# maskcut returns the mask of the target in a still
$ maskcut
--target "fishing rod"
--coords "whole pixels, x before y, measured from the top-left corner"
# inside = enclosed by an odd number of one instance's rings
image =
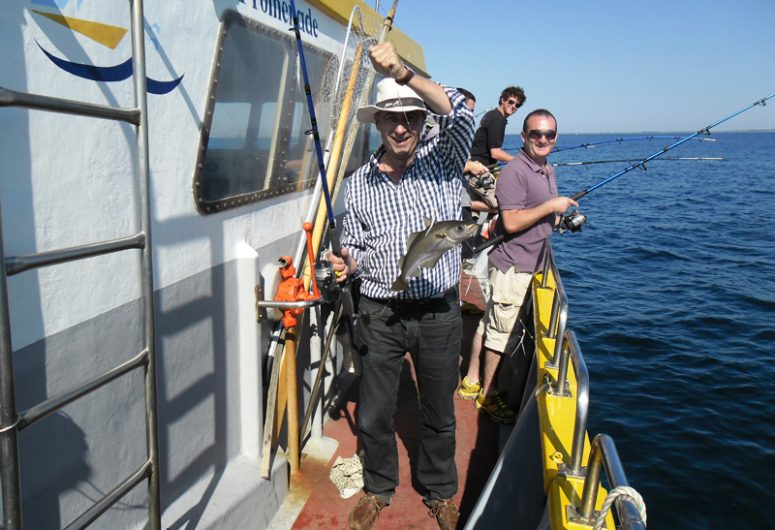
[[[635,169],[640,168],[646,169],[646,164],[652,160],[685,143],[703,134],[709,135],[711,129],[757,106],[766,106],[766,102],[775,96],[773,93],[704,127],[696,132],[681,138],[676,142],[666,147],[589,187],[574,194],[570,198],[577,201],[597,189],[626,174]],[[567,231],[575,232],[580,231],[582,226],[588,219],[577,209],[563,217],[557,228],[560,233]],[[477,253],[514,236],[516,234],[501,234],[474,248],[472,252]]]
[[[306,437],[307,430],[312,418],[325,373],[324,367],[330,351],[334,335],[338,328],[337,323],[346,310],[343,303],[343,299],[337,299],[334,304],[333,318],[322,349],[319,368],[310,392],[309,405],[305,414],[300,431],[302,438]],[[358,127],[351,128],[346,140],[344,139],[346,123],[343,118],[338,123],[329,165],[336,176],[333,181],[334,191],[334,198],[341,186],[337,185],[342,181],[347,163],[340,163],[348,159],[352,151]],[[391,28],[397,8],[398,0],[394,0],[390,9],[384,18],[377,39],[378,44],[384,43]],[[375,72],[372,68],[367,74],[360,92],[359,107],[367,104],[371,86],[375,76]],[[349,112],[349,108],[355,89],[356,76],[352,76],[347,88],[348,102],[342,106],[341,115],[346,116]],[[361,54],[365,52],[361,43],[356,52],[353,69],[355,74],[359,67]],[[351,355],[345,354],[343,361],[344,366],[351,372],[355,371]],[[318,280],[327,285],[333,283],[330,275],[322,273],[323,278]],[[362,271],[358,271],[347,280],[352,282]],[[361,17],[361,26],[363,29],[363,21]],[[374,10],[378,12],[378,5]],[[349,331],[352,335],[352,326]]]
[[[616,159],[604,160],[582,161],[557,163],[553,163],[552,166],[557,167],[562,167],[577,166],[628,162],[632,162],[640,159]],[[727,159],[721,157],[666,157],[659,160],[661,161],[723,161]]]
[[[637,141],[661,139],[681,139],[681,136],[673,135],[640,135],[642,136],[620,137],[621,138],[603,140],[595,142],[589,142],[567,147],[559,147],[554,149],[553,152],[557,153],[558,152],[583,148],[594,148],[599,145],[609,143],[620,143],[630,141]],[[696,141],[716,142],[719,139],[711,138],[697,138]]]
[[[289,347],[289,341],[284,341],[282,351],[275,362],[275,349],[286,331],[281,322],[272,334],[265,373],[269,375],[269,389],[264,426],[263,454],[270,454],[272,450],[274,426],[276,422],[275,417],[281,360],[285,359],[288,353],[293,353]],[[309,256],[317,255],[320,241],[327,225],[324,219],[328,210],[320,202],[323,185],[328,183],[329,179],[324,176],[323,180],[318,182],[313,193],[309,212],[306,218],[314,218],[312,249],[307,245],[306,249],[303,240],[295,255],[297,262],[302,263],[302,256],[305,250]],[[340,116],[346,116],[352,99],[351,92],[359,70],[361,46],[359,45],[354,59],[347,90],[343,100]],[[352,34],[353,20],[357,14],[360,19],[360,8],[356,5],[351,13],[344,42],[344,49],[337,73],[334,94],[339,94],[339,85],[346,60],[346,48]],[[319,278],[318,283],[326,285],[325,296],[326,300],[338,290],[332,273]],[[304,269],[305,275],[300,267],[298,272],[312,279],[313,274],[318,278],[318,266],[314,265]],[[269,479],[271,459],[267,458],[262,466],[261,476]],[[348,296],[340,296],[335,300],[339,310],[335,312],[338,321],[342,313],[343,299],[348,299]],[[336,139],[332,130],[327,141],[335,140],[332,153],[336,153],[337,145]],[[329,159],[329,167],[335,163],[333,159]],[[304,282],[305,291],[311,282]],[[351,323],[348,318],[349,329],[352,333]],[[322,270],[329,270],[324,266],[321,262]],[[309,403],[316,401],[313,396]],[[331,326],[332,331],[337,326]],[[294,428],[294,433],[299,430]],[[298,415],[294,414],[296,420]],[[325,371],[320,370],[319,374]],[[325,358],[324,354],[320,357]]]
[[[317,158],[323,196],[325,200],[328,222],[328,232],[333,254],[338,257],[342,258],[342,251],[341,244],[337,230],[326,173],[325,164],[312,94],[300,31],[298,17],[294,0],[289,1],[293,23],[293,30],[295,35],[301,70],[304,82],[304,88],[311,125],[310,131],[313,137]],[[355,318],[355,311],[350,286],[346,283],[341,286],[342,301],[345,314],[348,318]]]
[[[335,221],[327,179],[325,165],[313,99],[312,97],[305,57],[300,31],[298,18],[294,0],[289,1],[293,25],[292,30],[294,31],[304,84],[304,88],[311,125],[311,129],[307,133],[313,136],[316,153],[318,162],[318,166],[321,177],[322,190],[326,205],[327,211],[330,234],[333,246],[338,247],[333,250],[339,258],[341,255],[341,246],[335,228],[336,228]]]

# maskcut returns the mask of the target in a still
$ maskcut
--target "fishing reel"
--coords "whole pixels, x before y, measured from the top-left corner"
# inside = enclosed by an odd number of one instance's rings
[[[577,209],[570,212],[568,215],[564,216],[558,225],[557,231],[561,234],[567,231],[573,232],[577,232],[581,231],[582,227],[589,219]]]
[[[483,190],[494,190],[496,183],[495,176],[491,172],[487,171],[487,172],[481,175],[472,175],[469,179],[469,184],[475,187],[480,188]]]
[[[325,260],[320,260],[315,265],[314,272],[319,290],[322,297],[325,302],[330,303],[334,301],[339,291],[339,288],[336,282],[336,277],[332,267],[331,263]]]
[[[326,303],[332,303],[340,294],[343,285],[337,282],[337,275],[334,271],[330,262],[324,259],[322,259],[315,264],[315,276],[320,294],[323,299]],[[360,277],[361,269],[350,275],[344,283],[346,285],[350,285]]]

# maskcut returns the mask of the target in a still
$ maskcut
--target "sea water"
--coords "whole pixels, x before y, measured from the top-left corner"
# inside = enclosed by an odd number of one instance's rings
[[[771,504],[775,494],[775,187],[775,132],[713,133],[716,142],[690,141],[668,152],[663,157],[723,157],[724,161],[656,160],[593,191],[579,202],[589,221],[581,233],[552,236],[556,257],[569,299],[569,327],[576,332],[590,372],[591,388],[590,435],[605,433],[613,436],[629,482],[645,497],[649,528],[730,529],[773,528]],[[552,155],[551,162],[645,158],[676,140],[663,139],[607,143],[591,148],[569,150]],[[631,164],[619,163],[557,168],[560,194],[569,195],[592,186]],[[567,135],[558,138],[558,147],[620,138],[624,135]],[[510,136],[504,147],[518,147],[521,143],[517,136]]]

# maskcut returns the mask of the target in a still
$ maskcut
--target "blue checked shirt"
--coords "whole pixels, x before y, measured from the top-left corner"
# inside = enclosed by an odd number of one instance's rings
[[[391,286],[400,273],[400,260],[406,253],[408,235],[426,228],[424,218],[439,221],[461,219],[461,179],[474,134],[474,115],[465,104],[465,97],[453,88],[443,86],[454,108],[447,116],[433,115],[439,125],[440,132],[437,136],[419,143],[412,163],[408,166],[397,185],[392,183],[387,175],[379,171],[378,162],[384,151],[384,146],[380,146],[367,163],[356,171],[349,180],[345,195],[346,213],[343,228],[342,246],[348,248],[361,269],[361,294],[373,298],[421,299],[435,297],[459,284],[461,260],[459,247],[445,253],[432,269],[421,269],[421,275],[410,280],[408,289],[400,292],[392,291]]]

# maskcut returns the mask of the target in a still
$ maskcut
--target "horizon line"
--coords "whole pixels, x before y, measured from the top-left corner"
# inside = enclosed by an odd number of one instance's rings
[[[668,130],[666,131],[632,131],[624,132],[620,131],[604,132],[560,132],[563,136],[572,134],[577,135],[606,134],[633,135],[675,134],[692,134],[698,131],[682,131]],[[771,133],[775,132],[775,129],[738,129],[734,130],[722,130],[713,132],[707,135],[711,136],[715,134],[734,133]],[[517,135],[521,134],[521,130],[515,133],[505,133],[512,135]]]

